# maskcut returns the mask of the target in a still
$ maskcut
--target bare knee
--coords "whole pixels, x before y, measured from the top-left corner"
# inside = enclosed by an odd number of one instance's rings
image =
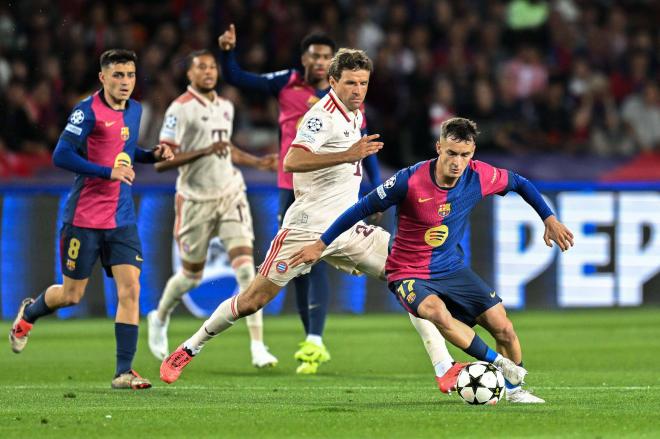
[[[85,285],[68,285],[62,287],[62,302],[61,306],[73,306],[79,304],[83,297],[85,292]]]
[[[245,316],[253,314],[263,308],[268,302],[268,301],[265,295],[256,293],[251,294],[247,294],[241,293],[238,297],[238,311],[241,316]]]
[[[139,296],[140,290],[139,281],[134,283],[123,284],[117,286],[118,301],[124,304],[130,304],[139,302]]]

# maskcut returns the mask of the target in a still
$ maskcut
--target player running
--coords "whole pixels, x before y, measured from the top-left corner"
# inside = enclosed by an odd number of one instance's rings
[[[284,171],[283,163],[290,146],[296,137],[303,118],[310,108],[326,95],[330,89],[328,74],[330,63],[335,50],[335,42],[323,34],[312,34],[303,39],[301,45],[303,72],[293,69],[261,75],[244,72],[235,60],[236,32],[234,26],[230,25],[229,29],[218,39],[222,50],[220,58],[225,79],[229,83],[244,89],[256,90],[277,97],[280,110],[280,159],[278,173],[278,185],[280,192],[279,218],[281,222],[294,200],[293,173]],[[330,359],[330,355],[322,340],[329,299],[329,291],[325,264],[315,264],[309,274],[295,277],[297,305],[307,336],[294,356],[300,363],[296,373],[307,374],[316,373],[320,364]],[[448,393],[452,375],[458,373],[459,365],[453,364],[453,360],[446,348],[444,340],[434,325],[427,321],[410,315],[411,322],[419,334],[434,367],[437,383],[441,391]],[[380,184],[379,168],[375,155],[368,155],[362,161],[362,165],[372,184]],[[366,134],[366,121],[362,118],[361,134]],[[355,170],[361,172],[360,167]]]
[[[232,135],[234,112],[233,104],[217,95],[215,89],[218,79],[216,60],[209,50],[201,50],[189,54],[187,75],[190,83],[186,91],[171,104],[166,113],[159,141],[168,145],[176,152],[174,160],[155,164],[159,170],[178,168],[179,173],[175,205],[176,218],[174,236],[178,244],[182,269],[168,280],[157,309],[148,313],[149,345],[152,354],[162,361],[169,353],[167,334],[170,316],[184,294],[197,286],[201,281],[210,240],[217,235],[227,252],[241,292],[245,289],[255,277],[252,218],[242,175],[231,163],[276,171],[277,155],[273,154],[259,158],[245,152],[228,143]],[[258,368],[275,366],[278,359],[269,353],[263,342],[263,323],[262,310],[246,317],[251,341],[252,364]]]
[[[466,265],[460,243],[471,211],[480,200],[491,194],[505,195],[509,191],[517,192],[534,208],[545,224],[544,242],[551,247],[553,240],[563,252],[573,246],[573,235],[555,216],[533,184],[517,174],[472,159],[476,147],[477,125],[465,118],[452,118],[442,124],[440,138],[436,144],[438,158],[422,162],[400,171],[341,215],[314,244],[305,247],[294,254],[289,262],[289,267],[307,267],[331,252],[355,223],[372,214],[396,205],[398,220],[397,233],[386,266],[388,285],[406,311],[434,322],[447,340],[477,359],[490,362],[502,368],[507,382],[506,400],[519,403],[541,403],[546,402],[519,386],[526,371],[522,367],[522,354],[519,340],[496,292]],[[472,328],[476,323],[487,329],[495,339],[498,353],[489,348]]]
[[[103,88],[75,106],[61,135],[53,155],[54,164],[76,174],[73,187],[67,200],[60,237],[63,284],[50,286],[34,300],[30,298],[23,300],[9,335],[12,350],[16,353],[22,352],[26,345],[30,331],[38,318],[52,313],[57,309],[78,304],[82,298],[93,267],[99,257],[108,276],[114,277],[117,288],[118,302],[115,323],[116,353],[116,368],[111,387],[117,389],[145,389],[151,387],[149,380],[139,375],[131,368],[138,340],[140,273],[143,260],[131,190],[135,175],[132,166],[133,162],[152,163],[173,158],[169,146],[159,144],[152,152],[139,149],[137,142],[142,109],[138,102],[130,98],[136,82],[136,54],[130,50],[115,49],[104,52],[100,58],[101,71],[98,75]]]
[[[292,279],[310,271],[310,266],[292,267],[287,263],[292,254],[304,244],[314,242],[337,215],[357,200],[361,177],[360,166],[361,159],[380,150],[384,144],[377,141],[378,135],[359,137],[362,115],[359,108],[365,97],[372,66],[371,62],[363,51],[342,48],[333,59],[329,71],[332,90],[307,113],[284,162],[285,170],[294,171],[294,185],[297,198],[286,213],[282,228],[274,239],[256,278],[244,292],[222,303],[200,329],[161,364],[161,379],[169,383],[174,382],[186,366],[210,338],[227,329],[238,319],[263,308]],[[349,273],[362,273],[383,278],[390,234],[379,227],[361,224],[341,238],[323,258],[333,266]],[[452,366],[452,360],[438,331],[432,324],[427,322],[438,335],[432,339],[440,344],[434,347],[434,352],[442,352],[447,364],[439,383],[442,392],[448,392],[455,383],[460,366]]]
[[[219,37],[220,57],[224,77],[227,82],[244,90],[258,91],[266,96],[277,97],[279,108],[280,147],[278,171],[279,205],[279,218],[280,226],[285,213],[294,201],[293,174],[284,170],[283,163],[301,121],[306,112],[329,92],[330,86],[328,79],[328,69],[336,48],[335,42],[324,34],[311,34],[304,38],[301,44],[301,61],[304,71],[293,69],[259,75],[243,71],[237,63],[234,51],[237,41],[235,28],[233,24]],[[296,373],[305,374],[312,374],[317,372],[319,364],[330,360],[331,356],[323,342],[323,335],[329,302],[329,291],[326,264],[316,264],[309,274],[295,278],[297,308],[307,336],[293,356],[300,362]],[[365,157],[362,164],[373,187],[380,183],[380,173],[376,157],[374,155]],[[366,121],[362,121],[362,134],[366,133]]]

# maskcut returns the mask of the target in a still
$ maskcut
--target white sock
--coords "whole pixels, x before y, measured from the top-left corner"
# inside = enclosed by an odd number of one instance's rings
[[[220,333],[231,327],[237,319],[237,296],[234,296],[221,303],[195,334],[184,342],[183,346],[189,350],[195,355],[202,349],[206,342]]]
[[[438,363],[434,364],[434,367],[436,376],[441,377],[453,366],[453,364],[451,360],[443,360]]]
[[[258,351],[265,350],[265,346],[263,342],[264,341],[258,341],[252,340],[251,343],[251,351]]]
[[[161,322],[166,322],[172,312],[180,302],[183,295],[197,286],[200,282],[201,278],[187,277],[181,270],[169,278],[157,308],[157,316]]]
[[[409,314],[412,325],[414,326],[421,338],[428,355],[434,367],[437,376],[442,376],[452,365],[453,359],[446,346],[445,340],[435,325],[431,322],[414,316],[415,315]],[[446,370],[445,368],[448,363],[449,365]]]
[[[253,257],[248,255],[242,255],[235,258],[232,262],[232,268],[234,269],[237,282],[239,286],[239,293],[244,291],[247,289],[254,279],[256,272],[254,265]],[[252,342],[263,342],[263,310],[259,310],[256,312],[246,317],[246,322],[250,336]]]
[[[305,341],[310,342],[318,346],[323,346],[322,336],[314,334],[308,334]]]

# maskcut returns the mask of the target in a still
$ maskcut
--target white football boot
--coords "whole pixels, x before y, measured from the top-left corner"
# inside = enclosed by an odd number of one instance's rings
[[[252,365],[258,368],[264,368],[275,367],[278,363],[278,359],[268,351],[268,348],[262,344],[261,346],[257,347],[251,347]]]
[[[148,326],[148,342],[150,350],[157,359],[162,361],[169,355],[167,331],[169,322],[169,317],[165,322],[161,322],[157,314],[157,310],[153,310],[147,314]]]
[[[545,400],[534,395],[529,391],[520,387],[511,390],[507,389],[506,392],[506,401],[513,403],[519,403],[534,404],[545,403]]]
[[[506,380],[513,385],[519,385],[523,382],[524,378],[528,372],[523,367],[516,365],[512,360],[502,357],[494,362],[492,363],[499,368],[503,375]]]

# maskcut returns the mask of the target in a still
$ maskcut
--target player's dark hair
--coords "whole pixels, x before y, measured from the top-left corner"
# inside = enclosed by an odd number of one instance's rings
[[[327,35],[322,33],[311,33],[306,36],[302,41],[300,47],[302,53],[306,52],[311,45],[322,45],[329,46],[334,54],[336,50],[336,44],[334,40]]]
[[[103,68],[107,67],[112,64],[119,63],[121,64],[131,62],[137,64],[137,56],[135,52],[131,50],[123,49],[111,49],[102,53],[100,57],[100,67]]]
[[[455,141],[462,142],[466,142],[475,141],[479,133],[475,122],[466,118],[455,117],[447,120],[442,123],[441,126],[440,138],[445,139],[450,138]]]
[[[362,50],[346,48],[341,48],[332,59],[329,69],[329,76],[337,80],[339,80],[343,71],[348,70],[354,71],[361,70],[373,71],[373,63],[364,51]]]
[[[191,52],[186,58],[186,70],[190,69],[193,63],[194,58],[201,56],[208,55],[214,57],[213,53],[210,50],[206,49],[202,49]]]

